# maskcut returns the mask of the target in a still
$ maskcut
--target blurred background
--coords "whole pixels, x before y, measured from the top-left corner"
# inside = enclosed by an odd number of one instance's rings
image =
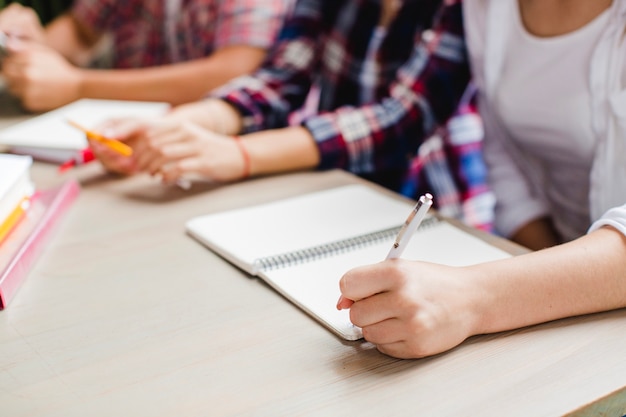
[[[72,0],[0,0],[0,9],[12,3],[18,3],[32,8],[36,10],[43,24],[45,24],[64,11],[72,4]]]

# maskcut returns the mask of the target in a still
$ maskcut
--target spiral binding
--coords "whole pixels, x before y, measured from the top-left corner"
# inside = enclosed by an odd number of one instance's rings
[[[358,236],[316,246],[300,250],[293,251],[257,259],[253,262],[255,272],[266,271],[283,268],[340,254],[387,240],[394,239],[402,226],[396,226],[391,228],[381,230]],[[417,231],[431,227],[440,221],[436,216],[431,216],[424,219]]]

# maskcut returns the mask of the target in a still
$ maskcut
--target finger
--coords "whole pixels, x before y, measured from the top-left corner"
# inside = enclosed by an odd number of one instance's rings
[[[145,131],[149,128],[149,124],[143,120],[132,118],[126,118],[122,119],[110,119],[96,126],[94,130],[106,137],[124,142],[125,142],[135,137],[143,135]]]
[[[172,129],[160,129],[151,129],[145,133],[144,137],[137,143],[137,163],[140,170],[153,173],[160,170],[167,163],[172,162],[163,151],[165,146],[184,141],[184,132]]]
[[[161,153],[160,147],[154,144],[153,139],[149,139],[145,136],[142,136],[137,142],[134,153],[136,157],[137,167],[141,172],[149,172],[148,169],[152,169],[153,174],[155,170],[158,171],[162,167],[165,161]]]
[[[354,304],[354,301],[344,297],[345,296],[341,295],[338,300],[336,308],[339,310],[348,309]]]
[[[186,143],[176,142],[168,143],[162,146],[160,157],[148,162],[146,170],[151,173],[154,173],[160,170],[166,165],[175,163],[186,158],[190,158],[196,155],[195,148]]]
[[[161,173],[167,170],[167,167],[177,163],[180,159],[194,155],[190,152],[180,151],[172,151],[172,149],[180,148],[182,144],[174,143],[172,144],[166,144],[162,146],[153,158],[145,161],[146,165],[142,166],[142,169],[152,174]],[[181,147],[186,147],[183,143]]]
[[[128,174],[136,172],[135,163],[133,157],[126,157],[115,152],[106,146],[98,142],[93,141],[89,141],[89,145],[95,156],[107,170],[119,173]]]
[[[113,151],[107,146],[97,141],[92,140],[88,139],[88,144],[90,148],[91,148],[95,155],[100,155],[108,157],[117,154]]]
[[[397,358],[404,359],[411,359],[420,358],[428,355],[420,355],[410,351],[409,347],[405,341],[399,341],[394,343],[382,344],[377,344],[376,347],[381,353]]]
[[[138,123],[143,123],[143,128],[138,135],[141,139],[137,145],[139,154],[149,150],[150,147],[156,147],[158,148],[161,143],[166,143],[173,140],[172,135],[178,130],[169,126],[162,126],[164,124],[146,120]]]
[[[362,327],[363,337],[370,342],[377,345],[386,345],[404,341],[406,335],[406,331],[401,320],[394,318],[386,320],[368,326]]]
[[[400,317],[401,311],[399,311],[397,298],[393,292],[381,292],[355,302],[350,309],[350,319],[352,323],[360,327],[364,327],[385,321],[393,318]]]
[[[0,14],[0,30],[1,30],[9,34],[13,34],[21,30],[22,25],[26,24],[25,16],[27,8],[18,3],[14,2],[4,8]]]
[[[20,37],[16,36],[8,36],[6,46],[9,53],[16,54],[27,49],[28,44],[25,40]]]
[[[340,280],[340,290],[343,297],[355,301],[360,300],[391,289],[390,281],[388,278],[388,269],[383,262],[382,263],[355,268],[347,272]]]
[[[164,182],[169,183],[174,183],[179,179],[187,174],[191,174],[192,173],[197,174],[201,174],[202,163],[198,158],[194,156],[189,157],[178,161],[176,163],[170,164],[164,168],[161,172]],[[208,180],[212,180],[212,178],[207,178]]]
[[[152,123],[149,128],[147,132],[148,135],[152,135],[159,136],[164,135],[170,133],[174,131],[181,130],[181,122],[175,122],[167,120],[161,120],[158,122]]]

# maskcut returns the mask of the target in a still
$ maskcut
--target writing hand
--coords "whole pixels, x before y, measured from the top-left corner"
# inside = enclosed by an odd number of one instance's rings
[[[364,338],[375,345],[382,353],[401,358],[419,358],[443,352],[457,345],[471,335],[477,316],[473,311],[471,304],[473,290],[463,269],[433,264],[396,259],[354,269],[348,272],[341,278],[340,285],[342,297],[337,304],[339,309],[350,308],[350,318],[353,324],[362,328]]]
[[[199,177],[208,181],[225,182],[239,180],[244,176],[245,170],[244,161],[240,150],[232,137],[218,134],[205,129],[193,123],[168,120],[153,124],[145,132],[135,149],[137,157],[137,168],[141,171],[161,176],[164,182],[173,183],[180,178],[189,177]]]
[[[149,122],[143,119],[135,118],[117,118],[106,121],[95,127],[93,130],[108,138],[117,140],[124,143],[133,148],[135,148],[142,135],[149,125]],[[108,171],[126,175],[136,173],[138,170],[135,158],[135,150],[132,156],[125,156],[96,141],[90,141],[90,146],[93,151],[94,155]]]

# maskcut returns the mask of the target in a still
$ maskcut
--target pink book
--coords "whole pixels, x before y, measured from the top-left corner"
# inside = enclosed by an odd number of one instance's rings
[[[54,229],[73,202],[78,194],[80,189],[79,185],[75,180],[71,180],[58,187],[50,190],[37,191],[31,199],[31,205],[24,217],[2,244],[0,248],[0,309],[4,309],[13,297],[40,255],[45,249],[47,243]]]

